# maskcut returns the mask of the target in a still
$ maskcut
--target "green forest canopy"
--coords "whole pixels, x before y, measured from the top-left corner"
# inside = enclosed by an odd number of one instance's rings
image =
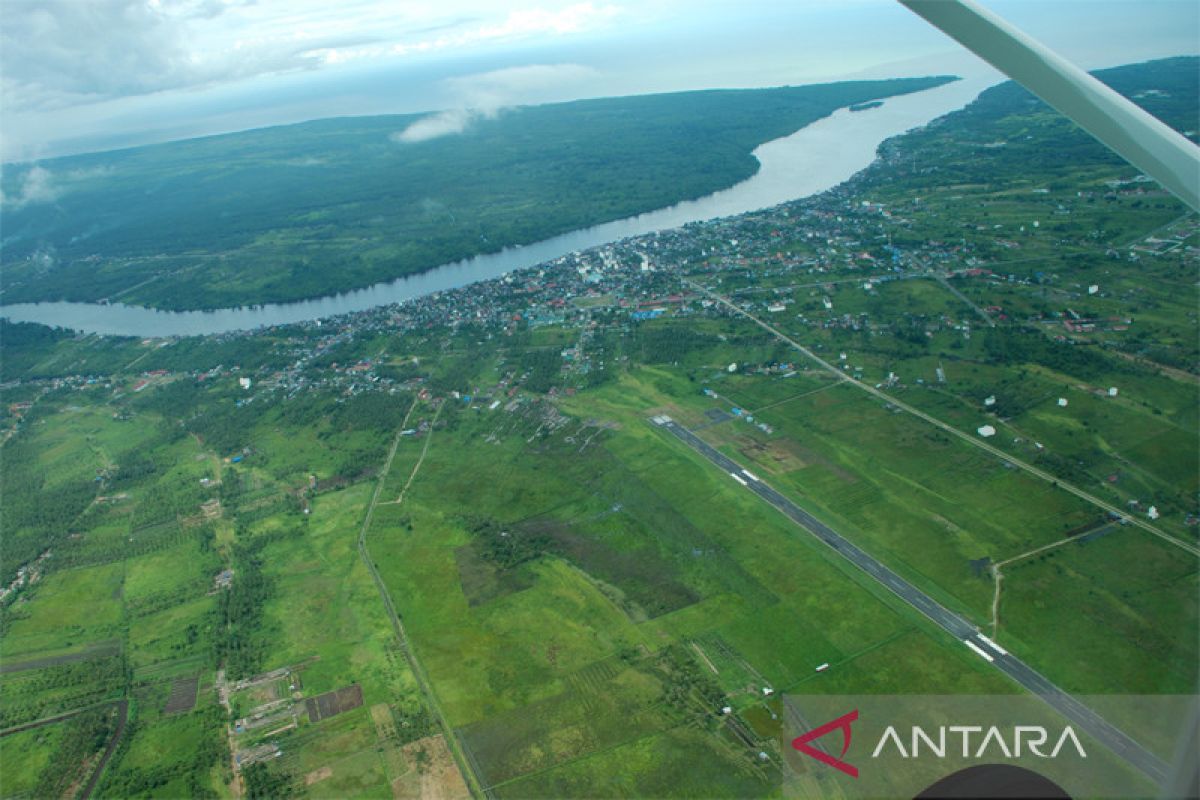
[[[593,100],[504,110],[493,119],[476,119],[461,134],[411,143],[396,137],[420,117],[416,115],[331,119],[8,167],[0,185],[8,201],[2,207],[4,302],[112,299],[163,308],[209,308],[314,297],[369,285],[466,257],[659,208],[725,188],[755,173],[754,147],[792,132],[844,106],[934,87],[954,78],[931,77],[747,90],[717,90]],[[21,201],[31,171],[36,169],[42,202]]]

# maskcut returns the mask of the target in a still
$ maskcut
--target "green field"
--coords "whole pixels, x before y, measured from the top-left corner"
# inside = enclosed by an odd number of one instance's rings
[[[599,281],[576,280],[599,256],[473,290],[339,320],[218,337],[161,341],[74,336],[1,321],[0,560],[0,797],[76,796],[109,742],[116,748],[95,789],[97,797],[777,797],[783,789],[782,695],[805,710],[827,694],[1017,695],[1021,687],[651,419],[666,413],[1063,688],[1169,759],[1172,737],[1129,709],[1128,695],[1192,693],[1200,650],[1197,558],[1200,406],[1193,216],[1025,99],[1002,86],[959,114],[885,145],[884,160],[832,195],[609,248]],[[1178,125],[1189,86],[1166,62],[1114,74],[1126,90],[1165,85],[1178,93],[1157,112]],[[641,270],[641,247],[675,269]],[[827,792],[817,772],[803,773],[804,791]],[[981,183],[978,160],[996,169],[994,183]],[[666,309],[654,320],[634,313],[649,305]],[[911,173],[913,159],[940,169]]]
[[[376,512],[378,562],[451,725],[458,728],[484,783],[516,795],[552,793],[563,776],[557,764],[606,759],[610,751],[662,734],[660,745],[674,741],[682,725],[720,726],[714,707],[665,700],[673,673],[663,658],[681,659],[737,707],[755,708],[763,686],[786,690],[808,686],[816,664],[836,662],[838,682],[859,691],[886,690],[905,678],[866,666],[878,651],[924,655],[926,681],[945,691],[1004,690],[1004,683],[973,665],[968,653],[942,649],[913,628],[920,623],[860,576],[848,573],[819,546],[776,514],[739,494],[725,477],[658,439],[639,415],[620,419],[622,428],[593,441],[596,453],[579,460],[575,422],[529,444],[543,410],[534,406],[516,421],[482,415],[456,420],[453,431],[438,432],[402,509]],[[482,562],[477,551],[491,552],[467,519],[448,510],[469,507],[474,516],[496,516],[512,537],[538,538],[529,559],[510,565]],[[728,742],[718,749],[734,770],[746,755]],[[496,478],[483,487],[473,477],[486,460]],[[723,665],[710,678],[696,648]],[[485,438],[499,427],[508,431],[499,442]],[[616,390],[596,396],[595,413]],[[633,786],[651,777],[629,776]],[[582,396],[571,410],[584,410]]]

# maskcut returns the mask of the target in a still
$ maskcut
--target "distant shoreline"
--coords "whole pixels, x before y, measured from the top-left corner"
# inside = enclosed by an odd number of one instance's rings
[[[168,311],[140,306],[56,301],[0,305],[0,314],[14,322],[31,322],[93,334],[153,338],[223,334],[329,318],[405,302],[431,294],[497,278],[513,271],[537,267],[567,255],[612,242],[708,220],[732,217],[822,193],[846,181],[875,161],[877,148],[883,141],[966,106],[986,84],[957,81],[931,89],[896,97],[871,116],[869,125],[847,107],[755,150],[762,167],[750,179],[702,198],[639,215],[577,230],[535,243],[448,263],[427,271],[338,294],[286,303],[269,303],[201,311]]]

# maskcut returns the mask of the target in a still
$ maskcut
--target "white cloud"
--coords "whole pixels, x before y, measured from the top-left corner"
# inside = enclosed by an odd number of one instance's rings
[[[618,9],[613,5],[596,6],[590,2],[584,2],[554,11],[537,8],[511,11],[500,24],[481,26],[474,34],[480,38],[498,38],[534,34],[562,34],[576,33],[595,27],[601,23],[606,22],[618,13]]]
[[[0,194],[0,203],[12,208],[18,208],[28,205],[54,202],[81,182],[110,175],[114,172],[113,167],[105,166],[55,173],[39,165],[34,165],[20,176],[17,194],[13,195]]]
[[[413,123],[404,130],[391,134],[391,140],[398,143],[416,143],[444,136],[462,133],[473,119],[475,112],[464,109],[454,109],[427,116]]]
[[[285,76],[339,69],[349,63],[380,65],[433,54],[454,55],[525,42],[544,44],[551,39],[594,31],[609,25],[622,13],[615,5],[574,0],[527,0],[529,6],[500,4],[490,0],[338,0],[133,0],[18,0],[5,4],[0,32],[0,101],[6,116],[2,158],[35,158],[48,148],[46,143],[70,138],[81,126],[104,129],[106,119],[114,124],[127,102],[139,98],[176,106],[188,95],[252,85]]]
[[[229,47],[228,38],[205,37],[229,24],[220,18],[241,3],[223,3],[216,0],[162,2],[138,0],[44,0],[37,4],[17,3],[6,8],[4,25],[0,30],[0,91],[9,109],[35,111],[180,88],[190,88],[272,72],[311,68],[320,65],[320,59],[311,53],[313,41],[272,41],[255,48]],[[325,45],[341,44],[343,40],[326,36]]]
[[[463,16],[453,22],[424,28],[399,37],[385,37],[380,43],[354,47],[334,47],[313,52],[327,64],[340,64],[356,61],[408,56],[441,51],[462,50],[481,45],[532,38],[558,37],[593,31],[603,27],[622,14],[622,9],[610,4],[598,6],[590,1],[557,8],[528,8],[509,11],[503,18],[488,19],[489,12],[494,13],[494,6],[473,16]]]
[[[31,204],[52,202],[60,196],[61,190],[49,171],[39,166],[34,166],[22,176],[19,190],[17,196],[3,196],[4,204],[16,208]]]
[[[397,143],[411,143],[462,133],[473,122],[481,118],[492,118],[506,107],[547,100],[547,95],[575,87],[598,76],[598,70],[581,65],[568,63],[548,65],[525,65],[447,79],[443,82],[450,93],[457,101],[456,107],[424,117],[403,130],[392,134],[390,138]]]
[[[601,26],[618,14],[616,7],[589,2],[503,11],[482,0],[454,4],[449,8],[413,0],[385,4],[356,0],[331,4],[318,0],[266,3],[243,0],[41,0],[37,4],[16,2],[6,7],[0,38],[0,94],[9,110],[37,110],[164,91],[214,85],[266,74],[316,69],[353,61],[382,59],[444,50],[465,49],[493,41],[574,34]]]

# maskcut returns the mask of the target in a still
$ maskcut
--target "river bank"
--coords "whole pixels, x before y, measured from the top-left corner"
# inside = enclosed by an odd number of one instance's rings
[[[157,337],[217,334],[324,318],[397,303],[486,280],[610,242],[693,223],[750,212],[817,194],[840,184],[871,164],[882,141],[934,120],[969,103],[986,85],[978,81],[958,81],[930,90],[888,99],[881,107],[853,112],[846,107],[784,138],[765,143],[753,151],[761,166],[756,174],[745,181],[702,198],[628,218],[581,229],[540,242],[442,265],[429,271],[346,293],[297,302],[204,311],[172,312],[130,305],[59,302],[28,303],[0,306],[0,315],[15,321],[35,322],[94,334]]]

